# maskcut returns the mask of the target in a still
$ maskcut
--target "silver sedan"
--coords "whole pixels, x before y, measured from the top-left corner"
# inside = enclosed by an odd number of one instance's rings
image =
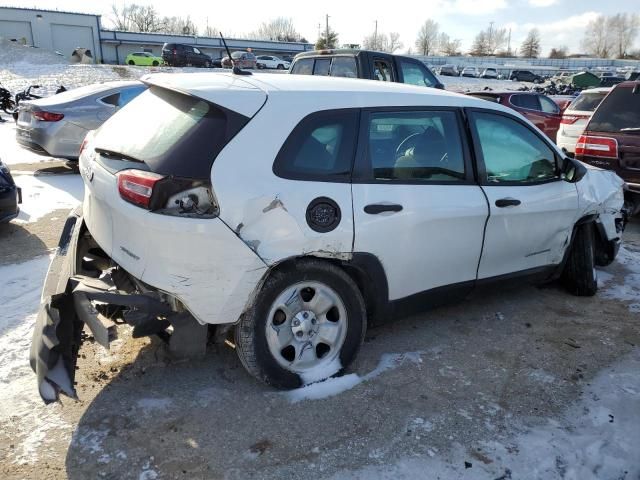
[[[21,102],[17,123],[16,136],[18,143],[30,149],[51,156],[77,160],[81,144],[88,131],[96,129],[117,111],[146,89],[145,85],[138,81],[117,81],[85,86],[42,99]]]

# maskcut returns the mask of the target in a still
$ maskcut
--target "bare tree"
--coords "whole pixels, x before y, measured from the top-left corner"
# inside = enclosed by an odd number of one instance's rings
[[[494,29],[491,27],[486,31],[487,44],[489,55],[493,55],[504,47],[507,42],[507,38],[508,34],[506,29]]]
[[[404,44],[400,39],[400,34],[397,32],[390,32],[388,38],[388,42],[386,50],[387,51],[392,53],[403,48]]]
[[[604,15],[600,15],[593,20],[589,22],[585,30],[584,36],[582,44],[586,52],[587,53],[602,58],[607,58],[610,56],[612,49],[612,37],[609,31],[608,19]]]
[[[549,54],[549,58],[554,59],[563,59],[567,58],[568,54],[568,47],[566,46],[562,46],[560,47],[556,47],[552,48]]]
[[[218,29],[214,26],[207,25],[203,31],[202,36],[207,37],[218,37],[219,35],[219,29]]]
[[[522,44],[520,50],[523,57],[530,58],[537,58],[540,53],[540,34],[538,29],[534,28],[530,30]]]
[[[441,54],[448,56],[456,56],[461,54],[460,48],[461,43],[459,39],[451,39],[447,33],[441,32],[438,41],[439,50]]]
[[[382,38],[387,36],[383,33],[379,32],[377,33],[373,33],[369,35],[364,38],[362,44],[364,49],[371,50],[383,50],[382,45],[386,40]]]
[[[469,53],[473,56],[484,56],[489,55],[490,51],[489,42],[487,34],[484,30],[477,34],[472,45],[471,51]]]
[[[181,17],[164,17],[164,26],[162,32],[165,33],[196,36],[198,33],[197,27],[194,23],[190,18],[190,15],[185,18]]]
[[[277,17],[261,24],[257,30],[249,34],[249,38],[264,40],[272,40],[294,42],[300,41],[302,37],[297,31],[291,18],[283,17]]]
[[[431,19],[427,19],[420,29],[415,44],[418,51],[423,55],[433,55],[437,50],[439,27],[438,23]]]
[[[132,4],[128,7],[123,8],[129,8],[131,25],[132,31],[143,32],[163,32],[166,28],[166,18],[160,17],[154,6],[151,5],[147,6]]]
[[[131,31],[131,10],[130,6],[124,5],[120,8],[114,3],[111,9],[111,15],[110,19],[113,24],[113,29],[121,31]]]
[[[609,32],[611,36],[611,41],[613,53],[619,58],[623,58],[627,55],[628,51],[632,46],[638,34],[640,26],[640,15],[633,13],[618,13],[608,19]]]
[[[363,40],[363,46],[365,49],[376,50],[392,53],[404,47],[403,44],[400,40],[400,34],[396,32],[392,32],[388,34],[382,32],[378,32],[367,36]]]

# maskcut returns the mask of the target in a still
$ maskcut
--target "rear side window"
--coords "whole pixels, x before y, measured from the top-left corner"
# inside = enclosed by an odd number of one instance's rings
[[[323,58],[321,59],[316,59],[313,71],[313,75],[328,76],[331,63],[331,58]]]
[[[607,94],[607,92],[597,92],[590,93],[586,92],[582,92],[572,103],[567,109],[579,111],[586,111],[593,112],[598,106],[602,101]]]
[[[436,78],[425,68],[416,63],[401,59],[399,63],[403,79],[403,83],[421,86],[426,86],[433,87],[438,83]]]
[[[349,181],[351,176],[352,161],[354,157],[357,119],[358,114],[356,110],[340,110],[332,111],[318,112],[307,117],[298,124],[287,139],[276,158],[273,169],[274,173],[283,178],[302,180],[329,181]]]
[[[380,59],[376,59],[374,62],[374,80],[393,82],[392,74],[392,70],[391,65],[387,61]]]
[[[120,92],[118,103],[118,107],[123,107],[140,94],[147,88],[143,86],[135,87],[124,89]]]
[[[596,110],[587,128],[594,131],[617,133],[629,129],[635,129],[636,134],[640,126],[640,91],[637,93],[633,93],[634,88],[626,87],[618,87],[613,89]]]
[[[559,113],[559,108],[556,103],[547,97],[543,96],[539,96],[538,98],[541,106],[541,109],[543,112],[552,114]]]
[[[219,153],[233,136],[247,123],[249,119],[235,112],[222,108],[198,98],[157,87],[150,87],[108,120],[98,129],[95,139],[96,148],[128,156],[146,163],[153,172],[180,177],[210,179],[212,163]]]
[[[523,108],[527,109],[540,111],[541,109],[539,101],[537,95],[511,95],[510,102],[514,105]]]
[[[373,113],[370,118],[368,132],[368,145],[367,152],[370,175],[374,180],[387,181],[405,181],[425,183],[456,182],[465,180],[465,164],[461,138],[456,115],[453,111],[426,111],[422,112],[387,112]]]
[[[313,70],[314,58],[304,58],[295,62],[291,71],[292,74],[300,74],[309,75],[313,74]]]
[[[355,57],[343,56],[333,57],[331,68],[330,75],[335,77],[358,78],[357,70],[357,66]]]
[[[101,102],[115,107],[119,105],[120,93],[121,92],[117,92],[100,99]]]

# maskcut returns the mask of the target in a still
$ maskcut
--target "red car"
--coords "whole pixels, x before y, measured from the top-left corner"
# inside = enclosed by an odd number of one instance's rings
[[[499,103],[519,112],[534,124],[549,137],[552,141],[556,142],[556,137],[561,121],[562,113],[559,107],[555,102],[545,95],[534,92],[508,91],[483,91],[481,92],[472,92],[467,94],[475,97],[494,102]]]
[[[628,81],[619,84],[604,98],[593,114],[582,135],[578,139],[575,149],[575,158],[600,168],[614,170],[626,183],[625,199],[630,214],[637,214],[640,210],[640,81]]]

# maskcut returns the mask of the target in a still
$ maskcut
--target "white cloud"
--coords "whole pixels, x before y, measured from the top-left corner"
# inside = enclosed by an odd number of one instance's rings
[[[557,3],[557,0],[529,0],[529,4],[532,6],[537,7],[547,7]]]

